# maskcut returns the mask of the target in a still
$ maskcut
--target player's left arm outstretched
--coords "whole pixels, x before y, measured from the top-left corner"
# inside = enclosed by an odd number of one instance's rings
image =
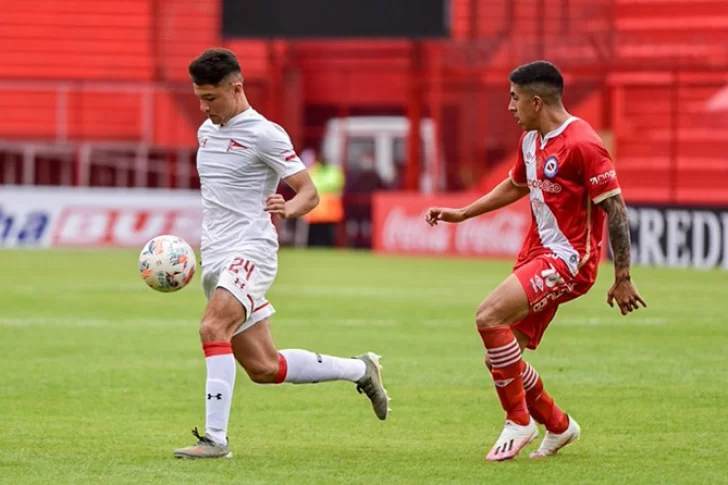
[[[623,316],[638,309],[640,304],[646,308],[646,303],[631,280],[630,271],[631,264],[629,222],[626,206],[620,194],[617,194],[604,200],[600,204],[607,214],[609,235],[614,255],[615,275],[615,282],[608,292],[607,303],[613,307],[615,300]]]

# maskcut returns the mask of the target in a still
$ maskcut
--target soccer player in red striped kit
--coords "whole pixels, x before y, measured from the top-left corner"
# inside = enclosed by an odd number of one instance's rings
[[[559,305],[585,294],[595,282],[600,258],[605,218],[614,255],[615,281],[608,293],[607,302],[611,307],[616,302],[623,316],[646,304],[630,278],[630,242],[628,218],[614,166],[599,137],[588,123],[568,113],[562,104],[563,76],[553,64],[541,60],[519,67],[511,73],[509,110],[525,132],[520,139],[518,158],[507,179],[486,195],[464,208],[430,208],[426,215],[427,224],[436,225],[439,221],[455,223],[502,208],[529,194],[533,222],[512,272],[480,305],[476,314],[476,324],[486,350],[486,364],[490,370],[506,419],[503,431],[486,457],[490,462],[512,459],[539,435],[536,421],[546,428],[545,438],[531,458],[551,456],[580,437],[580,428],[574,418],[561,410],[546,391],[538,374],[522,357],[523,348],[536,349],[547,327],[555,315]]]

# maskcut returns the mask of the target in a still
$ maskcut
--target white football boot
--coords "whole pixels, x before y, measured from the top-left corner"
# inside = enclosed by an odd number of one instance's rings
[[[501,434],[495,444],[486,457],[487,461],[502,461],[511,459],[517,456],[522,449],[536,439],[539,433],[535,421],[531,418],[529,424],[524,427],[506,419],[505,425]]]
[[[559,434],[552,433],[547,430],[543,440],[538,449],[530,455],[530,458],[535,459],[543,458],[549,456],[555,455],[562,448],[579,439],[580,435],[580,427],[578,424],[572,417],[568,416],[569,422],[567,429],[563,433]]]

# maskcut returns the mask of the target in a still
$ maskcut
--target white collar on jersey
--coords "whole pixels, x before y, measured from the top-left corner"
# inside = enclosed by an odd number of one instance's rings
[[[549,140],[558,136],[562,134],[567,127],[573,122],[580,118],[574,116],[570,116],[564,123],[557,128],[546,134],[543,138],[541,142],[541,150],[543,150]]]
[[[255,110],[250,105],[247,109],[239,113],[228,120],[228,122],[222,125],[219,125],[219,128],[224,128],[228,126],[235,121],[247,118],[255,113]]]

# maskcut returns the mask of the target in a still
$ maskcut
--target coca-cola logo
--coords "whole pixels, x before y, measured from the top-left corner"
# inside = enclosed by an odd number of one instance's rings
[[[560,184],[556,183],[546,180],[532,179],[534,180],[528,180],[528,184],[529,188],[541,189],[544,192],[557,194],[562,191],[562,187]]]
[[[414,213],[408,212],[403,207],[395,207],[384,216],[381,236],[382,250],[394,252],[431,253],[438,254],[452,253],[466,255],[492,255],[511,256],[517,254],[523,242],[529,222],[528,214],[505,210],[490,215],[472,219],[459,224],[440,223],[432,228],[426,224],[424,218],[425,210]]]
[[[400,207],[396,207],[387,214],[384,223],[382,239],[384,248],[391,251],[431,252],[440,253],[447,252],[450,244],[450,228],[444,222],[432,228],[425,223],[424,211],[413,214],[408,214]]]
[[[523,242],[529,222],[528,218],[523,214],[505,210],[496,213],[489,217],[488,216],[469,220],[464,222],[457,227],[455,238],[455,250],[460,253],[513,255],[517,254]]]

